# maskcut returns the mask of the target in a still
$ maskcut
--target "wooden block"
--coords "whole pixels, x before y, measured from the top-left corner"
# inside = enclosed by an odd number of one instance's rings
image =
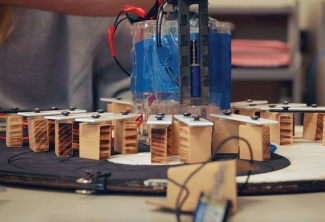
[[[280,133],[279,129],[281,129],[277,126],[280,124],[265,124],[265,126],[269,126],[270,128],[270,142],[274,142],[280,144]],[[275,120],[279,121],[279,114],[274,112],[261,112],[260,117],[266,119]]]
[[[208,163],[200,170],[190,178],[186,185],[189,191],[189,195],[186,199],[181,209],[183,211],[188,212],[192,212],[196,209],[198,201],[203,191],[205,195],[213,194],[216,184],[218,189],[215,199],[227,200],[231,200],[232,204],[231,213],[235,213],[237,209],[237,187],[235,178],[236,178],[236,160],[230,160],[226,161],[220,161]],[[167,181],[167,204],[172,209],[176,209],[176,202],[182,188],[171,181],[172,180],[182,185],[183,185],[190,174],[194,172],[202,164],[192,164],[177,167],[173,167],[168,170],[168,178],[172,179]],[[184,199],[186,192],[183,190],[180,201]]]
[[[107,103],[107,112],[113,113],[115,114],[119,114],[124,111],[132,112],[131,111],[131,105],[129,104],[117,103],[113,102],[111,103]],[[113,129],[116,125],[116,120],[114,120],[112,121]]]
[[[75,149],[79,149],[79,127],[80,123],[78,122],[73,122],[72,135],[72,148]]]
[[[306,113],[304,114],[303,127],[303,139],[314,141],[317,140],[321,140],[323,137],[323,122],[324,114],[322,113]]]
[[[69,120],[71,121],[56,121],[55,126],[55,154],[58,156],[72,156],[73,154],[72,141],[72,127],[73,121]]]
[[[6,143],[7,147],[22,147],[23,145],[23,139],[22,141],[23,135],[23,117],[18,115],[7,115],[6,120]]]
[[[179,141],[180,157],[180,161],[186,163],[197,163],[206,162],[211,156],[211,152],[212,126],[196,127],[183,126],[179,128]]]
[[[80,145],[79,150],[79,154],[81,158],[94,159],[94,160],[109,159],[111,152],[111,147],[112,129],[110,124],[96,124],[80,123],[79,127],[80,132],[79,139]]]
[[[259,113],[260,111],[261,110],[253,109],[249,109],[241,108],[239,109],[239,113],[240,115],[251,116],[256,116],[258,110]]]
[[[151,158],[151,162],[154,163],[167,163],[167,127],[162,127],[164,128],[151,128],[151,138],[150,142],[151,148],[150,146]]]
[[[172,144],[172,139],[173,141],[172,136],[172,126],[168,126],[167,129],[167,156],[169,156],[173,155]]]
[[[49,149],[51,147],[55,147],[55,120],[53,120],[47,119],[47,132],[49,145]]]
[[[172,155],[179,155],[179,129],[181,126],[185,126],[187,125],[174,118],[172,122],[172,151]]]
[[[114,150],[117,152],[124,154],[133,154],[138,153],[138,149],[137,144],[138,146],[137,133],[137,125],[136,121],[132,120],[118,120],[117,119],[116,124],[114,131]]]
[[[46,120],[42,117],[28,117],[27,122],[28,120],[28,125],[29,143],[30,149],[31,149],[35,152],[44,152],[49,151],[49,146],[47,128],[47,124]]]
[[[325,145],[325,116],[324,114],[323,121],[323,134],[322,145]]]
[[[240,123],[241,122],[228,120],[219,119],[214,121],[213,140],[213,147],[212,145],[213,150],[220,145],[220,143],[224,141],[226,139],[233,136],[239,136],[239,127]],[[239,140],[237,139],[232,139],[227,142],[221,147],[217,153],[233,153],[238,154],[239,150]]]
[[[124,111],[128,111],[131,112],[131,106],[130,104],[126,104],[116,103],[112,102],[114,103],[108,103],[107,106],[107,112],[113,113],[115,114],[119,114]]]
[[[247,140],[251,147],[253,155],[253,160],[258,161],[265,161],[270,159],[270,131],[268,126],[262,126],[244,125],[240,125],[239,128],[239,136]],[[240,159],[251,160],[251,157],[249,148],[247,144],[242,140],[240,140],[239,143],[239,153]]]
[[[284,115],[279,115],[278,118],[278,123],[279,121],[277,132],[277,137],[276,142],[281,145],[293,145],[293,125],[294,119],[293,114],[286,114]]]

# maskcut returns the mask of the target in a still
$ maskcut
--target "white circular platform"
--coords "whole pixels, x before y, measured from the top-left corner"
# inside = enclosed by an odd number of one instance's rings
[[[150,152],[141,152],[143,153],[131,154],[122,154],[111,156],[111,158],[107,161],[114,163],[132,165],[176,165],[183,164],[180,160],[179,155],[168,156],[167,159],[167,163],[151,163],[151,156]]]

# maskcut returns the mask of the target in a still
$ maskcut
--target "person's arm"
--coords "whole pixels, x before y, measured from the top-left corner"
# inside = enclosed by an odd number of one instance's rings
[[[68,14],[88,16],[114,16],[123,10],[124,5],[130,5],[142,8],[147,12],[154,4],[156,0],[0,0],[0,3],[10,5],[31,8],[46,10],[62,13]]]

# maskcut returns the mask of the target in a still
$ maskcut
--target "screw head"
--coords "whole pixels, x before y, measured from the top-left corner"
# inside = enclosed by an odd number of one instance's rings
[[[58,110],[58,107],[51,107],[50,110]]]
[[[12,107],[11,110],[19,110],[19,107]]]
[[[191,116],[191,113],[186,113],[188,112],[184,113],[183,114],[184,117],[188,117]]]
[[[319,105],[316,104],[312,104],[311,107],[315,108]]]
[[[36,113],[40,113],[41,109],[39,108],[35,108],[34,111]]]
[[[284,111],[288,111],[289,110],[289,106],[286,106],[282,107]]]
[[[76,107],[70,107],[69,111],[70,110],[71,111],[75,111],[76,109]]]
[[[249,106],[256,106],[256,104],[254,103],[250,103]]]
[[[160,116],[165,116],[165,113],[159,112],[161,113],[156,114]]]
[[[104,113],[104,109],[98,109],[97,112],[100,113]]]
[[[289,104],[289,103],[290,102],[286,101],[281,102],[286,105]]]
[[[246,102],[250,103],[254,101],[252,99],[248,99],[247,98]]]
[[[127,111],[123,111],[122,110],[121,115],[128,115],[129,112]]]
[[[67,116],[71,113],[67,111],[63,111],[60,113],[64,116]]]
[[[260,118],[257,116],[251,116],[251,119],[254,120],[258,120]]]
[[[163,120],[164,116],[160,115],[156,115],[158,116],[155,116],[157,120]]]
[[[223,114],[228,116],[231,115],[231,111],[227,110],[228,111],[224,111]]]
[[[122,100],[122,97],[116,97],[116,100]]]
[[[90,116],[93,118],[99,119],[98,118],[101,116],[99,114],[95,114]]]
[[[202,116],[197,115],[193,115],[195,116],[192,116],[195,122],[196,121],[200,121],[200,117]]]
[[[271,104],[267,105],[271,108],[273,108],[277,106],[274,104]]]

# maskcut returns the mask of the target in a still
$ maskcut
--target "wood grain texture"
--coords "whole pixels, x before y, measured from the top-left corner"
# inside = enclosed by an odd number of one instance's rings
[[[72,122],[60,121],[56,121],[55,126],[55,154],[58,156],[71,156],[73,155],[72,140]]]
[[[260,110],[256,109],[239,109],[239,113],[240,115],[249,116],[256,116],[257,112],[260,112]]]
[[[137,126],[136,121],[132,120],[116,120],[116,125],[114,129],[114,150],[117,152],[124,154],[134,154],[138,153],[138,149],[137,144],[138,146],[137,133]]]
[[[277,135],[279,134],[278,129],[278,124],[271,124],[267,125],[266,123],[266,126],[269,126],[270,130],[270,141],[273,142],[277,142]],[[260,115],[261,118],[272,120],[276,120],[277,121],[279,117],[279,114],[274,112],[261,112]]]
[[[55,147],[55,120],[53,120],[47,119],[47,130],[49,145],[49,147]]]
[[[183,126],[179,128],[179,143],[180,161],[186,163],[199,163],[207,161],[211,156],[212,134],[212,126],[200,127],[193,127]]]
[[[314,141],[317,140],[321,140],[323,137],[323,120],[324,114],[320,113],[306,113],[304,114],[303,127],[303,139]]]
[[[278,144],[283,145],[293,145],[293,137],[294,133],[293,129],[294,125],[294,119],[293,114],[291,115],[279,115],[279,121],[278,119],[279,125],[278,123],[279,131],[279,135]]]
[[[111,154],[112,132],[112,128],[110,124],[95,124],[81,123],[79,126],[79,154],[81,158],[94,159],[94,160],[109,159]]]
[[[154,163],[167,163],[167,128],[151,128],[151,139],[150,143],[151,147],[150,146],[151,158],[151,162]]]
[[[75,149],[79,149],[79,127],[80,123],[79,122],[75,122],[74,120],[72,127],[72,148]]]
[[[172,142],[173,138],[172,137],[172,126],[168,126],[167,129],[167,156],[169,156],[173,155]]]
[[[185,126],[185,124],[181,122],[174,118],[172,122],[172,127],[171,125],[172,131],[172,155],[179,155],[179,129],[181,126]]]
[[[46,119],[45,119],[41,117],[37,117],[33,118],[34,117],[29,117],[27,121],[28,121],[29,144],[30,148],[35,152],[44,152],[49,151],[49,146],[47,130],[47,124]]]
[[[323,117],[323,132],[322,145],[324,145],[325,147],[325,114]]]
[[[22,147],[23,145],[23,139],[22,141],[23,135],[23,127],[22,129],[23,123],[23,118],[22,116],[14,115],[7,115],[6,120],[6,143],[7,147]]]
[[[115,114],[119,114],[124,111],[128,111],[131,112],[131,105],[127,104],[114,103],[114,102],[112,103],[107,103],[107,112],[113,113]],[[114,120],[112,121],[113,129],[116,125],[116,120]]]
[[[245,139],[249,143],[252,150],[253,156],[253,160],[256,161],[266,161],[270,159],[270,131],[268,126],[260,126],[244,125],[240,125],[239,128],[239,136]],[[250,150],[248,146],[244,141],[240,140],[239,143],[239,155],[240,159],[249,160],[251,160]]]
[[[202,193],[208,194],[212,193],[216,185],[216,178],[222,180],[222,184],[219,180],[219,190],[218,199],[222,199],[231,200],[232,203],[231,214],[235,213],[237,209],[237,196],[236,173],[236,160],[229,160],[227,161],[217,161],[208,163],[197,173],[191,177],[186,186],[189,191],[189,195],[182,206],[181,210],[187,212],[194,212],[197,206],[198,201]],[[190,174],[196,170],[202,164],[190,164],[182,166],[169,168],[167,173],[169,178],[175,181],[179,184],[183,184]],[[166,204],[169,209],[175,209],[177,199],[182,188],[169,180],[168,179],[167,187]],[[186,192],[183,191],[181,194],[181,199],[182,201],[185,197]]]
[[[315,140],[321,140],[323,137],[323,122],[324,114],[322,113],[318,113],[317,117],[317,121],[316,132]]]
[[[233,136],[239,136],[239,128],[240,122],[235,121],[218,119],[214,121],[213,139],[213,143],[212,147],[213,151],[215,149],[226,139]],[[238,154],[239,152],[239,140],[237,139],[234,139],[230,140],[221,147],[220,148],[217,153],[229,153]]]
[[[100,132],[100,155],[99,159],[109,159],[111,155],[111,133],[112,135],[111,128],[112,128],[111,125],[101,125],[99,130]]]

